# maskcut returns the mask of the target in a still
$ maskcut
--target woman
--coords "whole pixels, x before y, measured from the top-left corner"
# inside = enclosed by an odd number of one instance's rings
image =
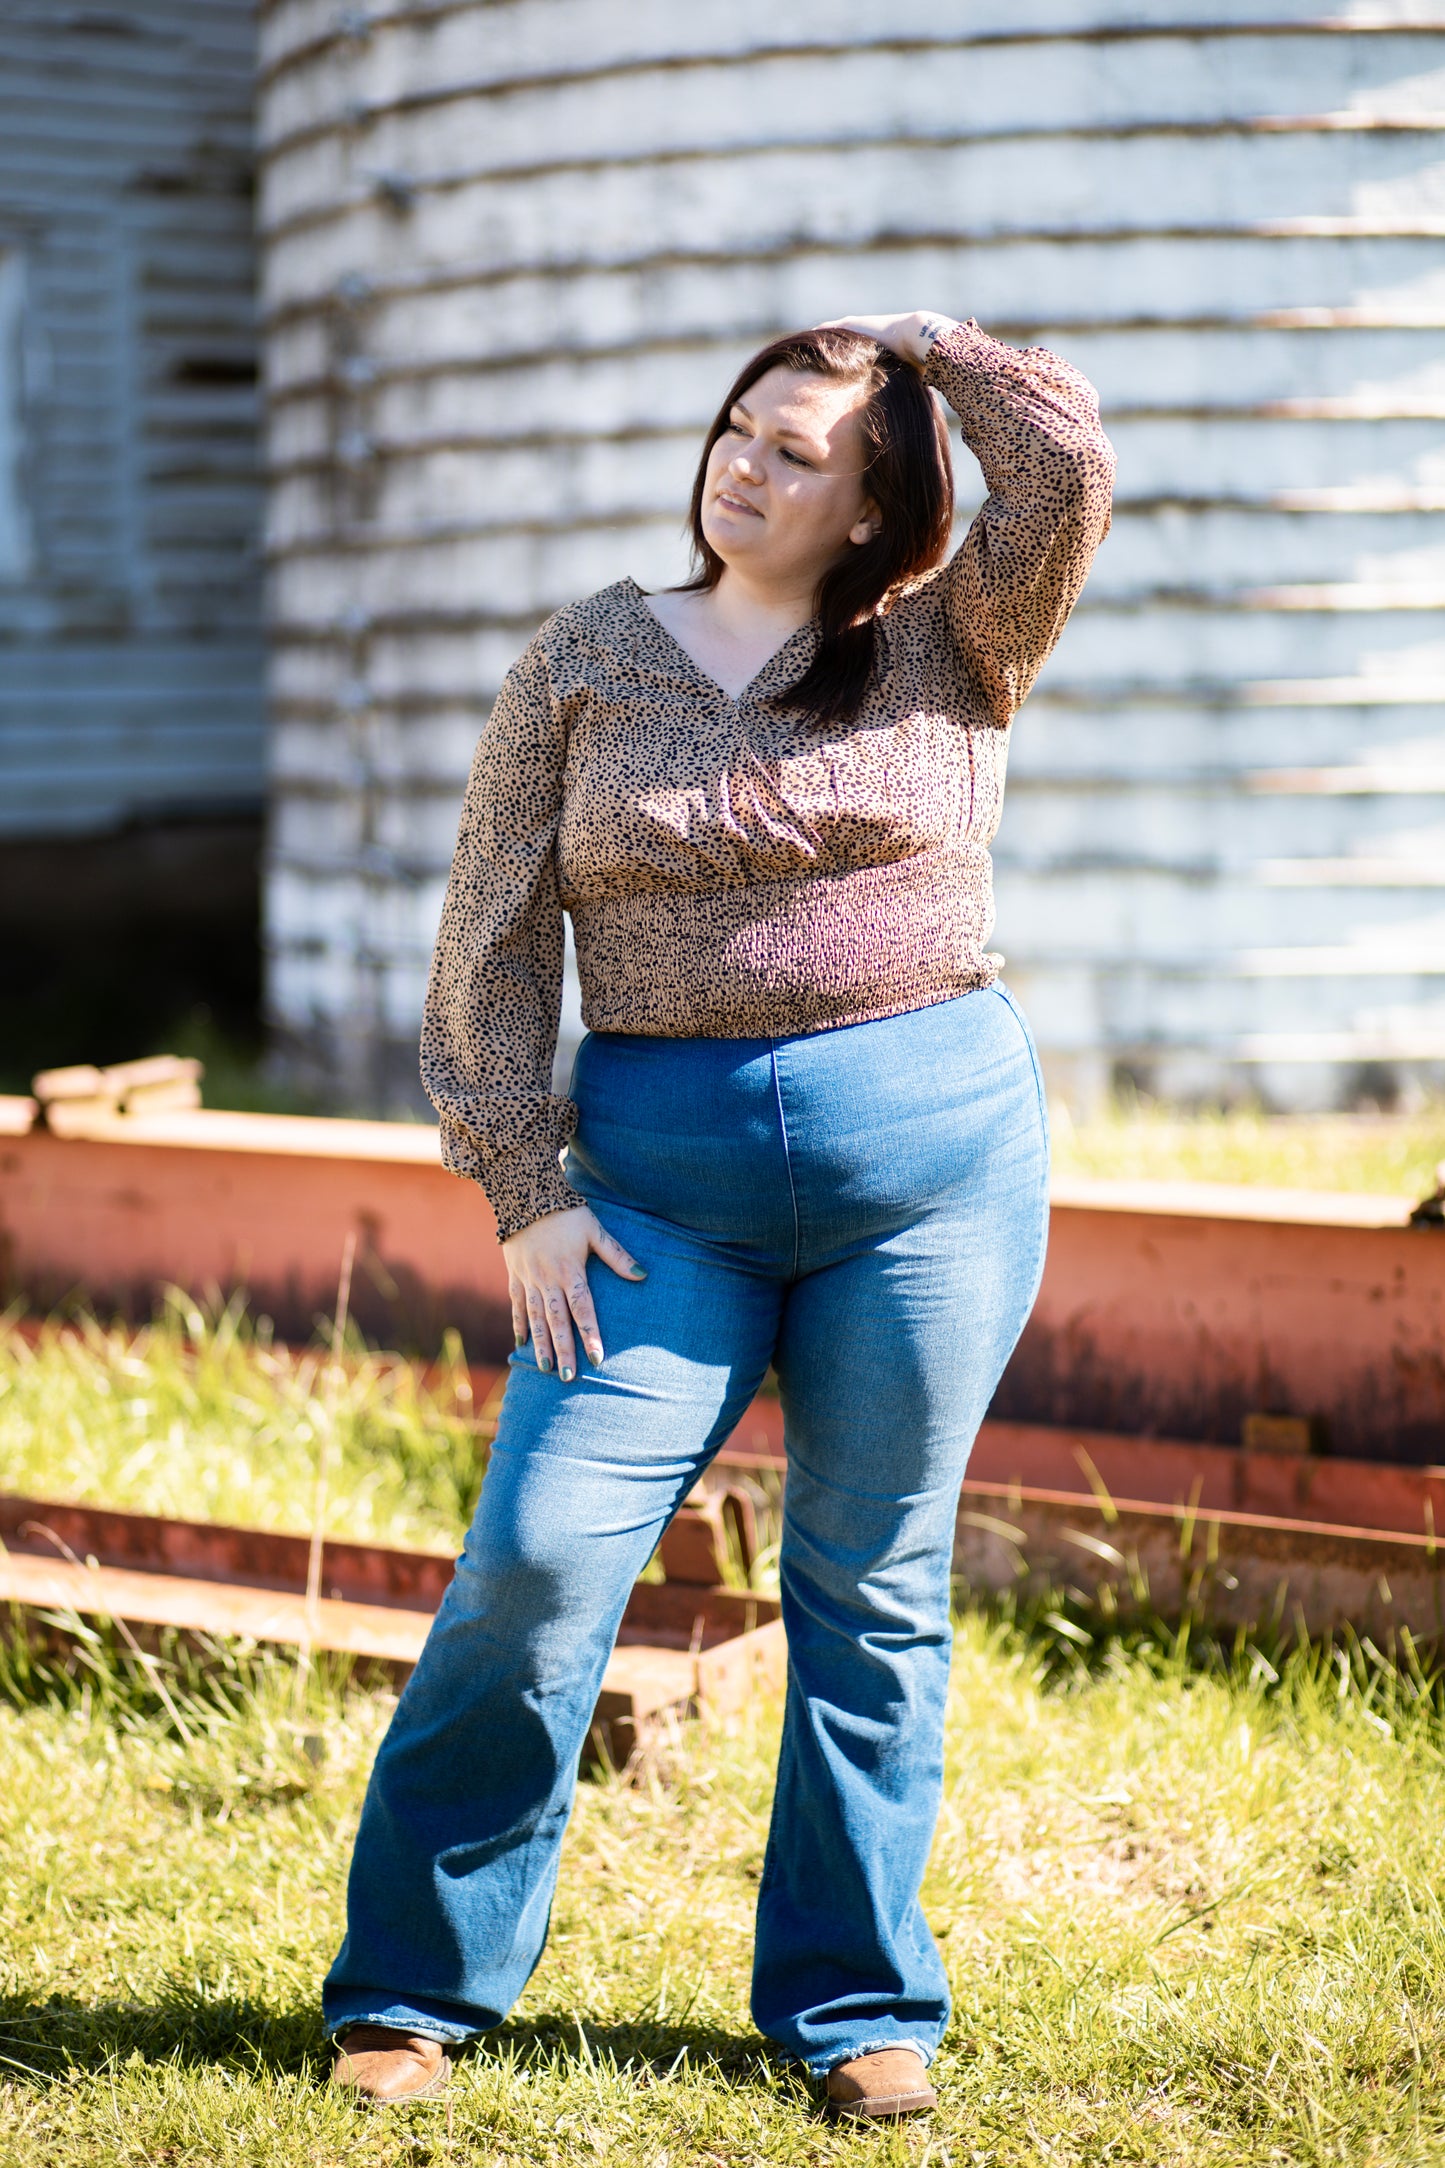
[[[709,434],[692,501],[697,577],[651,597],[628,579],[552,617],[506,679],[473,766],[429,990],[421,1060],[450,1168],[481,1183],[495,1209],[510,1277],[517,1344],[479,1509],[450,1589],[376,1761],[351,1870],[348,1935],[325,1988],[337,2081],[377,2101],[419,2097],[446,2082],[447,2048],[501,2021],[540,1957],[579,1755],[626,1598],[674,1512],[775,1365],[789,1446],[780,1582],[791,1664],[775,1803],[758,1905],[753,2011],[760,2029],[821,2078],[837,2111],[890,2117],[933,2105],[926,2071],[950,2013],[946,1976],[917,1899],[940,1797],[953,1518],[972,1439],[1037,1291],[1046,1230],[1046,1113],[1030,1039],[985,947],[1009,723],[1065,622],[1108,521],[1113,459],[1089,384],[1050,353],[1001,346],[970,323],[922,314],[849,320],[776,342],[745,367]],[[941,570],[953,509],[947,433],[931,387],[955,409],[990,491],[960,550]],[[566,912],[573,918],[586,1025],[568,1099],[551,1092]]]

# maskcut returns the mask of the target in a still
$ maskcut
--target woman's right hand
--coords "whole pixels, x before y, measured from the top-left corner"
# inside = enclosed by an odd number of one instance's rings
[[[593,1253],[621,1277],[639,1282],[647,1273],[601,1225],[589,1208],[584,1206],[547,1214],[501,1244],[507,1265],[516,1347],[523,1347],[530,1333],[539,1370],[550,1371],[555,1361],[561,1380],[569,1383],[576,1371],[574,1324],[593,1367],[600,1366],[604,1353],[587,1279],[587,1257]]]
[[[929,311],[916,311],[904,316],[858,316],[828,320],[822,328],[840,328],[858,332],[887,347],[901,358],[921,368],[926,361],[934,343],[944,331],[954,327],[954,320]]]

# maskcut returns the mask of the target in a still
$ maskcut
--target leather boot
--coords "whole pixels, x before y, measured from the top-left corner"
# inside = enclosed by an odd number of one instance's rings
[[[362,2099],[380,2106],[431,2097],[443,2089],[451,2075],[451,2064],[442,2044],[426,2037],[365,2022],[348,2028],[335,2042],[336,2053],[330,2077],[331,2084],[351,2090]]]
[[[923,2059],[911,2048],[879,2050],[836,2065],[828,2074],[826,2084],[828,2105],[835,2115],[862,2118],[896,2118],[933,2109],[938,2097],[928,2082]]]

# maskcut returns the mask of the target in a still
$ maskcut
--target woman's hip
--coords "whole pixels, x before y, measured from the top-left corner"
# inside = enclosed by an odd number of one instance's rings
[[[613,1199],[797,1270],[804,1250],[825,1252],[954,1208],[975,1212],[989,1194],[1030,1220],[1042,1213],[1047,1181],[1047,1137],[1043,1095],[1029,1033],[1011,997],[998,985],[928,1008],[790,1038],[739,1040],[590,1034],[579,1050],[572,1083],[580,1118],[568,1159],[569,1179],[602,1210]]]

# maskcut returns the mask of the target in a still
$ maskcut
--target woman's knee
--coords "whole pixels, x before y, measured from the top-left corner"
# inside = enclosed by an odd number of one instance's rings
[[[653,1545],[654,1531],[603,1531],[590,1523],[573,1488],[524,1479],[499,1484],[490,1498],[485,1493],[456,1568],[457,1594],[467,1611],[483,1611],[499,1630],[528,1632],[552,1620],[578,1623],[607,1614],[624,1599]]]

